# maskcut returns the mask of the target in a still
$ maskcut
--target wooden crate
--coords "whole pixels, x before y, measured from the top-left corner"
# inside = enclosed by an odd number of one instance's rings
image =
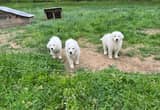
[[[62,8],[58,7],[53,7],[49,8],[45,8],[44,11],[46,15],[47,19],[51,19],[62,18],[62,13],[61,15],[62,11]]]

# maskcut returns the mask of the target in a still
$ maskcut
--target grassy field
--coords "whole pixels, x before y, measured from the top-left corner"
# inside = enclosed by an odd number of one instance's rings
[[[133,57],[137,55],[144,57],[154,56],[155,60],[160,60],[160,34],[153,35],[149,35],[142,32],[145,29],[160,29],[160,9],[158,3],[148,2],[134,2],[130,3],[124,2],[117,2],[80,2],[78,3],[74,2],[54,3],[50,2],[46,3],[1,3],[3,5],[22,10],[34,14],[35,16],[31,25],[6,29],[0,29],[0,38],[6,38],[0,45],[0,109],[3,110],[68,110],[122,110],[120,109],[129,110],[158,110],[160,107],[160,77],[158,73],[153,75],[145,75],[137,73],[128,73],[122,72],[114,68],[111,68],[95,72],[88,71],[81,69],[71,75],[65,71],[63,62],[56,60],[53,61],[46,48],[46,44],[52,35],[59,35],[64,43],[66,39],[71,38],[77,39],[82,37],[95,44],[100,44],[99,39],[105,33],[111,32],[115,30],[118,30],[123,32],[125,36],[123,49],[124,48],[136,47],[136,50],[131,53],[126,53],[126,55]],[[44,8],[53,6],[59,6],[63,8],[63,18],[56,20],[46,20],[43,10]],[[11,48],[10,46],[13,42],[20,45],[21,49]]]

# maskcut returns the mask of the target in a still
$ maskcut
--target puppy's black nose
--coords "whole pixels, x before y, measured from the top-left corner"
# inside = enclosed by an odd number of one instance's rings
[[[50,49],[53,50],[53,48]]]
[[[118,39],[116,39],[116,42],[118,42]]]
[[[69,53],[72,54],[72,52]]]

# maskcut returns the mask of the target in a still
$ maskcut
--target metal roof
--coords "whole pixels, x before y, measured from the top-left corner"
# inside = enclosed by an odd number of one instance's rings
[[[60,7],[50,7],[48,8],[43,8],[46,9],[63,9]]]
[[[0,11],[1,11],[14,14],[25,17],[29,17],[28,18],[35,16],[33,14],[29,14],[25,12],[17,10],[3,6],[0,6]]]

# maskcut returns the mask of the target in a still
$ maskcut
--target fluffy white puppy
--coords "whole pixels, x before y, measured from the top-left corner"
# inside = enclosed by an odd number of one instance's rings
[[[122,46],[123,40],[124,37],[122,33],[118,31],[113,32],[108,34],[106,34],[101,38],[104,52],[104,56],[105,55],[107,54],[107,50],[108,50],[108,54],[109,58],[112,58],[112,54],[114,53],[114,57],[117,58],[118,58],[118,54]]]
[[[47,45],[48,50],[49,48],[50,53],[54,59],[57,58],[62,59],[62,55],[61,57],[62,53],[62,43],[59,37],[55,36],[52,36],[49,41]]]
[[[80,48],[76,40],[72,39],[68,39],[65,43],[65,50],[67,59],[71,69],[75,68],[74,67],[74,63],[77,64],[79,64],[80,50]]]

